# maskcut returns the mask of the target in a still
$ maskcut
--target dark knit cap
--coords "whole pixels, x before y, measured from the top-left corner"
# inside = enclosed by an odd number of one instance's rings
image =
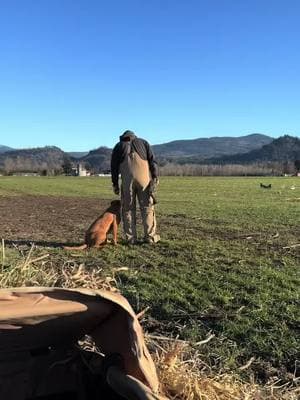
[[[131,140],[136,137],[134,132],[130,131],[131,130],[127,130],[120,136],[120,140],[122,141]]]

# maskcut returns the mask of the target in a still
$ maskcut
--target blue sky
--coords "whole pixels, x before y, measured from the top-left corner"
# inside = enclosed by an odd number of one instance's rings
[[[67,151],[89,150],[103,145],[112,146],[124,130],[131,129],[154,144],[177,139],[218,136],[238,136],[259,132],[275,137],[285,134],[300,135],[300,2],[296,0],[222,0],[181,0],[120,0],[116,1],[72,0],[2,0],[0,6],[0,143],[16,148],[55,145]]]

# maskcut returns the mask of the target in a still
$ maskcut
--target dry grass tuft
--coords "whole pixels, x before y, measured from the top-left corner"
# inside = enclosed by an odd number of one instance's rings
[[[70,288],[80,287],[94,289],[100,289],[116,291],[116,281],[114,275],[103,277],[102,269],[96,266],[92,268],[87,268],[83,263],[77,263],[73,260],[60,259],[59,261],[50,258],[48,253],[36,256],[34,256],[34,245],[32,245],[27,255],[21,253],[22,257],[11,265],[5,266],[2,265],[2,272],[0,268],[0,288],[31,286],[40,286]]]
[[[158,371],[163,393],[170,399],[193,400],[293,400],[297,400],[300,396],[300,388],[292,388],[287,385],[277,388],[275,384],[263,386],[253,383],[247,383],[232,374],[210,375],[207,371],[207,365],[204,369],[198,368],[202,361],[197,359],[197,353],[189,345],[182,342],[173,341],[163,347],[157,342],[151,340],[150,346],[154,351],[154,356]]]

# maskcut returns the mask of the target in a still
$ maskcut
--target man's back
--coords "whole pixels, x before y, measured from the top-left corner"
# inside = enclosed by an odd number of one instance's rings
[[[111,160],[111,165],[112,181],[114,186],[118,184],[118,176],[121,171],[122,177],[124,173],[125,175],[131,171],[135,174],[149,175],[148,184],[151,179],[156,179],[158,175],[158,169],[156,161],[154,159],[153,153],[149,144],[146,140],[139,138],[131,131],[126,131],[122,136],[121,134],[119,143],[114,147]],[[120,168],[123,161],[128,163],[128,169],[124,168]],[[130,160],[134,160],[131,164]],[[145,181],[145,177],[141,180]]]

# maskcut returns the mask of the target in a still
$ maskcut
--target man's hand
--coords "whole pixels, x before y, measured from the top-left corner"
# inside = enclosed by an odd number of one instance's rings
[[[113,188],[114,193],[117,195],[119,195],[120,194],[120,190],[118,185],[114,185]]]
[[[159,178],[154,178],[153,180],[155,188],[157,188],[159,184]]]
[[[150,190],[151,193],[155,192],[157,188],[159,183],[159,179],[157,178],[153,178],[150,182],[149,186]]]

